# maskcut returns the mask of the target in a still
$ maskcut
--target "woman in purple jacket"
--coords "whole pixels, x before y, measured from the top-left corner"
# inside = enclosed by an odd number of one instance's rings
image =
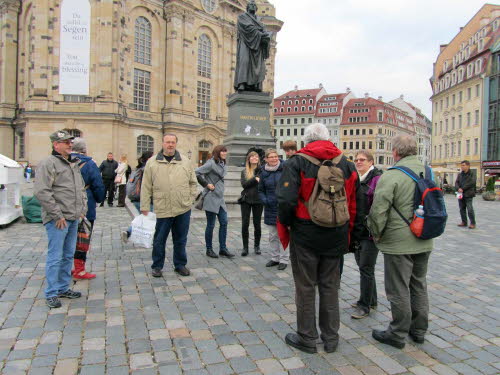
[[[355,254],[355,258],[360,271],[360,297],[358,301],[352,304],[356,311],[350,316],[354,319],[361,319],[369,315],[371,309],[377,308],[377,296],[375,274],[375,267],[378,254],[378,250],[366,226],[366,217],[369,213],[373,201],[375,189],[379,179],[382,174],[382,170],[378,169],[374,166],[374,159],[372,154],[365,150],[357,151],[354,161],[359,175],[360,183],[360,187],[357,192],[357,215],[360,215],[361,219],[355,222],[360,223],[354,227],[353,233]]]

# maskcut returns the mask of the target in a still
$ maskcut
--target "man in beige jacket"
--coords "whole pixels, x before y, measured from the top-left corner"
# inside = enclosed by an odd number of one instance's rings
[[[148,215],[152,201],[157,220],[154,237],[152,256],[153,261],[151,274],[155,277],[161,277],[165,259],[165,251],[166,241],[171,229],[173,237],[173,259],[175,271],[182,276],[190,276],[190,271],[186,266],[187,262],[186,247],[190,221],[191,208],[197,192],[197,181],[191,161],[176,150],[177,136],[173,134],[165,134],[163,138],[162,150],[147,162],[144,172],[141,188],[141,214]]]

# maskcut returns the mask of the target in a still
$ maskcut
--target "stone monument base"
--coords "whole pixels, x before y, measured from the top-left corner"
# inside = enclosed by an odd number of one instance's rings
[[[228,99],[227,104],[229,112],[229,119],[227,131],[228,136],[225,138],[224,143],[228,149],[228,165],[233,166],[243,166],[248,149],[252,147],[256,147],[264,149],[271,148],[276,148],[276,144],[270,130],[270,105],[272,101],[272,96],[268,93],[264,93],[243,91],[232,94]]]

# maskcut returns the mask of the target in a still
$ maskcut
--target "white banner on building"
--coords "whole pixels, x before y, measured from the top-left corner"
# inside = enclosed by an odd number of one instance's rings
[[[60,28],[60,46],[59,93],[71,95],[89,95],[90,71],[90,36],[91,14],[91,8],[89,0],[63,0],[61,8]]]

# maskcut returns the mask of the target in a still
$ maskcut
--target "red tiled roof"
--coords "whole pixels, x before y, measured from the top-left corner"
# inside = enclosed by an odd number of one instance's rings
[[[278,100],[285,99],[286,96],[289,96],[289,98],[294,98],[297,96],[302,97],[300,98],[309,96],[315,98],[317,95],[322,89],[323,88],[318,88],[314,89],[296,90],[292,90],[280,96],[275,98],[274,100]]]

